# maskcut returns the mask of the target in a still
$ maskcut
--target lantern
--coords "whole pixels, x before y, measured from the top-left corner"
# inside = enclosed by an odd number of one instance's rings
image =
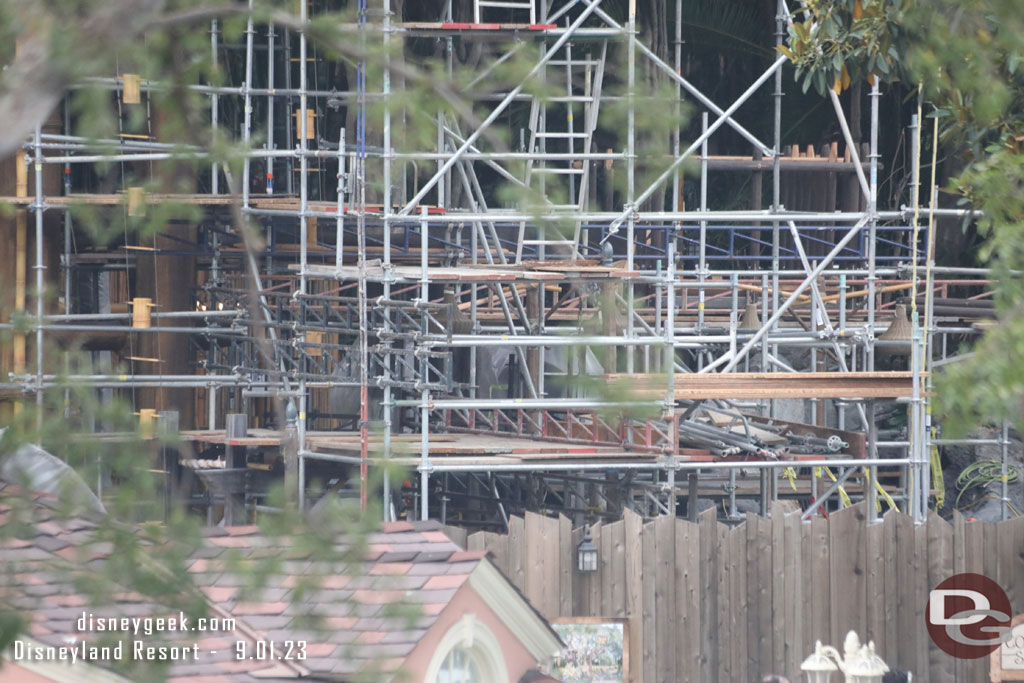
[[[583,539],[577,547],[577,569],[581,572],[596,572],[598,567],[598,551],[597,546],[593,543],[589,528],[586,528]]]
[[[820,640],[816,642],[814,653],[807,657],[801,665],[801,670],[807,674],[807,679],[808,683],[829,683],[830,678],[832,673],[838,670],[837,665],[825,654],[825,650]]]

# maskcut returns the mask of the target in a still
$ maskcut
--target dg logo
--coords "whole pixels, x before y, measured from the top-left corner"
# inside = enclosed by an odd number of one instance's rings
[[[930,592],[925,612],[925,619],[930,636],[937,646],[951,656],[963,659],[977,659],[988,655],[1011,638],[1011,607],[1005,591],[991,579],[983,575],[972,573],[961,573],[946,579]]]

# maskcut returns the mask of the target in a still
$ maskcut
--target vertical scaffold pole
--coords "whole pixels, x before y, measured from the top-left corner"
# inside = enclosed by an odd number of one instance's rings
[[[43,322],[44,304],[44,276],[46,268],[44,257],[43,207],[44,207],[41,134],[41,127],[37,125],[34,132],[35,220],[35,241],[36,263],[34,267],[36,275],[36,290],[35,294],[36,314],[36,359],[37,377],[36,402],[38,407],[37,424],[40,429],[39,438],[41,438],[44,372]]]
[[[218,33],[219,27],[217,18],[211,21],[211,55],[213,71],[215,74],[218,69],[219,65],[218,53],[219,51],[218,42]],[[214,137],[216,137],[217,133],[219,117],[219,95],[215,92],[210,96],[211,106],[211,124]],[[211,165],[211,194],[216,195],[219,193],[219,172],[218,165],[215,163]]]
[[[308,21],[308,6],[305,0],[300,1],[300,19],[304,30],[300,33],[299,106],[300,166],[300,289],[300,318],[304,324],[307,291],[308,249],[308,146],[309,122],[307,114],[308,103],[307,88],[307,59],[308,43],[305,26]],[[305,374],[305,362],[299,367],[303,370],[298,383],[298,409],[297,434],[300,453],[306,451],[307,392]],[[250,19],[248,39],[249,52],[252,48],[253,33]],[[248,70],[251,70],[252,59],[250,55]],[[304,332],[302,341],[309,341]]]
[[[783,92],[782,87],[782,69],[775,73],[775,90],[773,94],[773,108],[774,112],[773,131],[772,184],[773,191],[771,213],[776,214],[782,211],[781,198],[781,116]],[[772,312],[778,310],[780,303],[780,221],[776,217],[772,222]],[[779,0],[776,17],[776,50],[782,45],[785,32],[785,24],[788,13],[784,0]],[[769,417],[776,417],[776,399],[769,399]],[[774,358],[779,359],[779,344],[772,344],[770,352]],[[775,372],[777,367],[773,363],[770,371]],[[768,320],[767,315],[762,321],[764,325]],[[778,326],[777,321],[773,326],[773,332]]]
[[[357,133],[357,169],[358,205],[357,211],[359,324],[360,368],[360,507],[364,512],[368,504],[369,414],[368,376],[369,371],[367,303],[366,242],[366,128],[367,123],[366,104],[366,60],[359,61],[357,81],[358,114]],[[365,55],[367,0],[359,0],[358,11],[358,21],[361,47]]]
[[[421,520],[427,520],[429,516],[429,398],[429,356],[424,355],[420,361],[421,369],[421,440],[420,487]],[[420,282],[420,301],[425,304],[429,302],[428,243],[428,209],[425,205],[421,209],[420,234],[421,243],[420,254],[421,275]],[[427,316],[425,311],[423,317],[422,332],[427,334],[428,330]]]
[[[384,98],[383,163],[383,205],[382,209],[383,229],[383,260],[384,268],[383,297],[386,302],[390,300],[389,270],[391,245],[390,222],[392,211],[392,160],[391,155],[392,141],[390,97],[391,91],[391,0],[383,0],[383,38],[385,57],[382,88]],[[383,419],[383,458],[389,458],[391,454],[391,413],[390,354],[383,354],[383,375],[384,379],[382,415]],[[383,494],[384,521],[391,521],[391,485],[389,473],[385,472],[383,479]],[[388,332],[390,325],[390,309],[385,306],[383,328]]]
[[[636,0],[630,0],[627,28],[628,36],[627,94],[628,98],[627,135],[627,179],[626,202],[629,213],[627,227],[627,241],[626,250],[627,270],[632,271],[634,267],[635,235],[635,221],[636,209],[634,205],[635,195],[636,135],[635,124],[636,46]],[[629,340],[634,336],[634,284],[630,277],[627,288],[627,316],[626,335]],[[630,345],[627,355],[627,373],[633,374],[634,370],[636,350]]]

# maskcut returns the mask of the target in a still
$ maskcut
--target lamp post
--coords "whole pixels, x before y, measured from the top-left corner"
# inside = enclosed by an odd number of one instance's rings
[[[593,543],[589,527],[586,526],[583,539],[577,547],[577,568],[579,572],[587,573],[596,572],[598,568],[598,551],[597,546]]]
[[[807,679],[808,683],[828,683],[833,672],[838,670],[837,665],[825,654],[824,649],[825,649],[820,640],[815,643],[815,652],[808,656],[801,665],[801,670],[807,674]]]
[[[862,645],[855,631],[849,631],[844,642],[844,652],[842,656],[834,647],[822,645],[820,641],[816,642],[815,651],[801,665],[801,670],[806,673],[808,683],[829,683],[832,673],[838,670],[843,672],[846,683],[881,683],[883,676],[890,668],[877,656],[873,642]]]

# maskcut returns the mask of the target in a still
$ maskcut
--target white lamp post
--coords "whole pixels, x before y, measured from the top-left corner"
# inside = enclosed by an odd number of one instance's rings
[[[823,646],[820,641],[816,642],[815,652],[802,663],[801,670],[807,674],[808,683],[829,683],[831,674],[837,670],[843,671],[846,683],[881,683],[883,675],[890,669],[876,654],[873,641],[866,645],[861,644],[857,635],[853,630],[846,635],[843,656],[832,646]]]
[[[837,666],[824,652],[825,649],[820,640],[815,643],[815,652],[808,656],[801,665],[801,670],[807,674],[807,679],[808,683],[829,683],[832,673],[838,670]]]

